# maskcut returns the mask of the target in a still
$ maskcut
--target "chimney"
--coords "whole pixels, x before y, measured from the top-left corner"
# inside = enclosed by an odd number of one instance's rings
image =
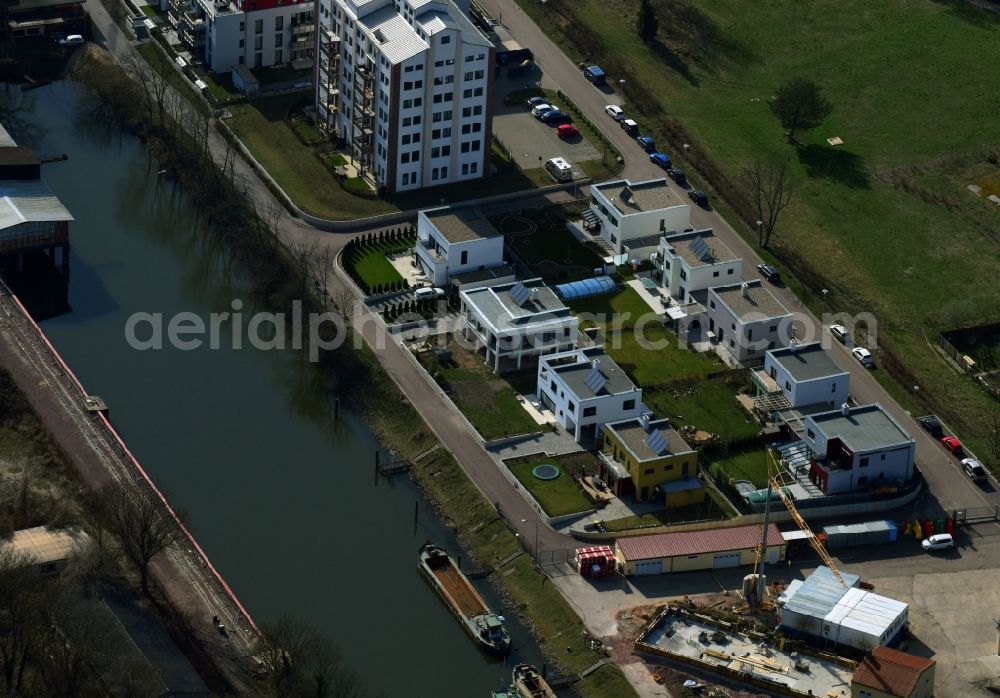
[[[841,405],[841,409],[842,415],[846,417],[850,415],[850,405],[846,402]]]
[[[600,370],[601,363],[599,359],[593,359],[591,363],[592,369],[595,370]]]
[[[789,350],[794,353],[798,348],[798,343],[795,338],[791,338],[789,342]]]
[[[650,413],[646,413],[641,416],[641,424],[644,431],[648,432],[650,428]]]
[[[744,281],[741,285],[741,290],[743,298],[749,298],[750,293],[749,289],[749,285]]]

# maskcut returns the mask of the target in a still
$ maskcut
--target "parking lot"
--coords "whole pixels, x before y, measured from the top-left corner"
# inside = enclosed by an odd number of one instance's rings
[[[577,165],[581,162],[600,158],[602,154],[581,135],[564,141],[557,137],[557,124],[546,124],[533,117],[526,105],[504,105],[504,97],[511,92],[525,87],[524,79],[502,79],[495,82],[493,133],[510,151],[517,165],[523,169],[539,168],[547,159],[562,156],[573,165],[574,176],[578,178],[585,176]],[[561,108],[566,105],[555,104]]]

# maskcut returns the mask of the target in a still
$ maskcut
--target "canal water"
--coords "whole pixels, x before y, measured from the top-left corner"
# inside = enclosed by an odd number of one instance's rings
[[[336,425],[323,392],[296,352],[262,352],[250,349],[136,351],[127,346],[124,327],[132,313],[209,313],[227,311],[236,297],[253,306],[248,288],[212,247],[210,234],[186,195],[158,170],[137,138],[92,125],[84,89],[64,81],[34,91],[28,128],[17,134],[22,144],[42,153],[66,153],[69,161],[44,165],[43,177],[73,214],[69,313],[43,321],[42,326],[89,391],[106,399],[113,423],[154,480],[186,518],[204,550],[257,620],[289,615],[308,620],[335,641],[347,663],[387,696],[485,696],[506,677],[515,661],[541,662],[537,647],[508,615],[516,652],[503,664],[481,655],[415,570],[417,549],[428,537],[454,550],[456,542],[406,476],[375,482],[373,436],[358,416],[344,412]],[[486,583],[477,583],[495,608],[501,605]],[[419,502],[418,530],[414,532],[414,502]]]

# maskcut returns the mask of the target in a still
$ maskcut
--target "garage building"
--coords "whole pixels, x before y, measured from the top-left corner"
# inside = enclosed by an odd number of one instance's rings
[[[761,538],[761,525],[747,525],[694,531],[625,537],[616,540],[615,553],[621,570],[627,575],[657,574],[753,565]],[[767,530],[765,561],[771,565],[785,558],[785,541],[776,525],[770,524]]]

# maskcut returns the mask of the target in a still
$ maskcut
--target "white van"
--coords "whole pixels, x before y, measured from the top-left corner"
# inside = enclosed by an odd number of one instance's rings
[[[545,164],[545,169],[556,182],[567,182],[573,180],[572,166],[568,161],[560,157],[549,159]]]

